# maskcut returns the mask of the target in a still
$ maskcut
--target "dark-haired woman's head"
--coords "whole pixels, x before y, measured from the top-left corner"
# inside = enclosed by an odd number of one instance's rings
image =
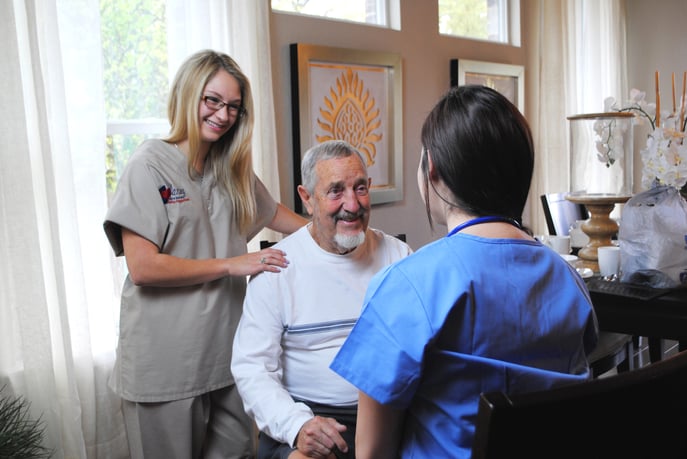
[[[529,190],[534,164],[534,152],[531,134],[527,122],[517,108],[505,97],[496,91],[484,86],[469,85],[451,88],[437,103],[427,117],[422,127],[421,138],[423,148],[419,170],[420,182],[430,223],[432,225],[429,197],[429,187],[435,187],[432,181],[441,180],[446,191],[438,192],[440,199],[469,215],[476,216],[490,215],[508,217],[520,222]],[[434,174],[430,177],[428,154],[431,158]]]

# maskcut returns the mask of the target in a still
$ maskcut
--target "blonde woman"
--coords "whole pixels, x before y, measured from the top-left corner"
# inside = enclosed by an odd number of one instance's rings
[[[289,235],[307,221],[275,201],[253,171],[251,157],[253,107],[250,83],[232,57],[206,49],[189,57],[178,70],[169,95],[168,112],[171,128],[168,138],[145,140],[132,156],[123,173],[103,227],[116,254],[125,256],[129,272],[123,287],[117,360],[109,386],[123,398],[123,409],[132,458],[145,457],[186,458],[209,457],[252,457],[255,451],[251,421],[244,412],[230,369],[232,339],[241,314],[247,276],[265,271],[278,272],[288,266],[284,251],[271,248],[247,254],[247,242],[264,227]]]

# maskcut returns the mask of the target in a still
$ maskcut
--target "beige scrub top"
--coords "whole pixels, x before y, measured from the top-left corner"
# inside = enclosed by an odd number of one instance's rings
[[[116,363],[110,382],[112,389],[124,399],[137,402],[161,402],[191,397],[233,384],[230,366],[233,337],[241,314],[246,285],[245,276],[226,277],[207,283],[184,287],[137,287],[127,277],[122,290],[119,339]],[[261,181],[254,176],[258,216],[248,234],[240,234],[229,197],[213,179],[211,168],[207,166],[203,178],[191,179],[188,174],[186,157],[176,147],[154,138],[143,143],[132,156],[123,173],[104,223],[105,232],[116,255],[123,255],[120,227],[125,227],[151,241],[159,247],[160,252],[184,258],[198,259],[234,257],[247,253],[247,242],[275,216],[277,205]]]

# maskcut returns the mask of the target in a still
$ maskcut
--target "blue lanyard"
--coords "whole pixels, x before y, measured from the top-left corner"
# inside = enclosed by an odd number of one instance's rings
[[[449,237],[457,233],[470,226],[484,223],[495,222],[505,222],[517,227],[517,228],[521,228],[521,225],[515,220],[510,218],[498,216],[483,216],[485,217],[480,217],[469,220],[459,225],[454,228],[448,233],[446,237]]]

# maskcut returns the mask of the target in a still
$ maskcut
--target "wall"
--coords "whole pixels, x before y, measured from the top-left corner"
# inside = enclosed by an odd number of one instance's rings
[[[647,102],[655,102],[655,70],[660,72],[661,105],[664,110],[672,106],[671,72],[675,72],[676,94],[678,101],[682,90],[682,80],[683,72],[687,71],[687,48],[684,41],[687,37],[685,30],[685,21],[687,21],[687,2],[683,0],[627,0],[627,43],[628,65],[628,87],[645,91]],[[639,152],[644,146],[646,130],[641,130],[635,137],[635,156],[634,169],[635,183],[641,179],[641,161]]]
[[[438,14],[436,1],[420,0],[401,0],[401,31],[382,28],[273,12],[270,26],[279,155],[279,168],[281,184],[281,201],[293,207],[293,166],[292,155],[289,44],[299,43],[357,49],[400,53],[403,61],[403,120],[404,196],[403,201],[374,205],[370,225],[390,233],[406,233],[408,243],[415,249],[447,233],[445,227],[435,227],[434,233],[430,230],[417,186],[416,172],[421,147],[419,138],[421,125],[426,115],[440,97],[449,87],[449,61],[458,58],[521,65],[525,65],[526,36],[522,37],[523,48],[443,36],[439,35],[437,22]]]
[[[683,0],[627,0],[627,20],[628,84],[630,88],[636,88],[647,92],[647,100],[651,102],[655,101],[654,73],[658,70],[660,74],[661,102],[664,109],[671,105],[671,72],[675,72],[677,97],[680,97],[683,71],[687,71],[687,48],[684,41],[687,37],[685,26],[687,19],[687,3]]]

